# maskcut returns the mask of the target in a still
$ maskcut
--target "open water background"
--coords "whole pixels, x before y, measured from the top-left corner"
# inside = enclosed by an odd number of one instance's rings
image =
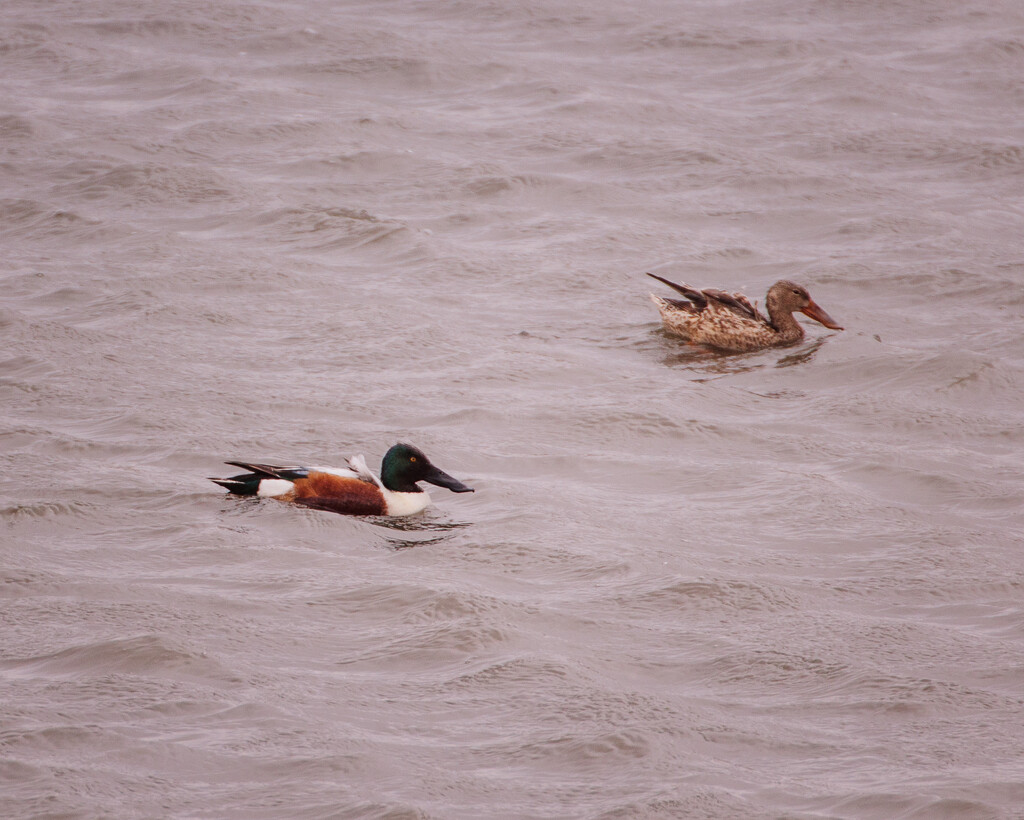
[[[337,818],[957,818],[1024,818],[1024,412],[1024,6],[1015,0],[554,0],[433,2],[9,0],[0,5],[0,527],[0,813],[5,818],[188,818],[246,820]],[[477,494],[432,493],[437,504],[422,517],[392,524],[228,497],[207,481],[229,459],[338,464],[359,451],[374,465],[394,440],[412,440]],[[645,271],[762,297],[776,278],[799,280],[847,330],[836,334],[808,322],[808,340],[795,348],[732,357],[688,351],[660,331]]]

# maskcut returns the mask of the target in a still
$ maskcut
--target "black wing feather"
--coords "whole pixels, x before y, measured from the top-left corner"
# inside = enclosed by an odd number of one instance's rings
[[[247,470],[251,473],[265,477],[292,480],[308,476],[309,471],[305,468],[297,466],[293,466],[281,467],[272,465],[232,461],[228,461],[227,464]]]
[[[697,289],[685,284],[678,284],[652,273],[646,274],[675,290],[693,302],[695,307],[700,310],[706,307],[708,300],[703,291]]]
[[[677,307],[694,312],[699,312],[705,309],[710,301],[714,301],[741,316],[757,321],[767,321],[746,297],[738,293],[731,293],[716,289],[706,289],[700,290],[684,284],[678,284],[652,273],[647,275],[669,286],[689,299],[691,303],[684,303],[677,300],[666,300]]]
[[[718,302],[742,316],[756,320],[760,320],[762,318],[746,298],[740,294],[734,294],[718,290],[707,289],[703,291],[706,296]]]

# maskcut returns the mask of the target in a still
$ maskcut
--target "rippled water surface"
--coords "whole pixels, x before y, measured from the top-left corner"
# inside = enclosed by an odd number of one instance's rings
[[[1021,459],[1024,375],[1024,7],[1010,0],[779,0],[439,2],[8,0],[0,5],[0,418],[1,452],[0,813],[4,818],[454,818],[1024,818],[1024,560]],[[333,465],[358,452],[374,465],[395,440],[413,441],[477,493],[432,492],[435,506],[412,520],[361,519],[228,496],[207,480],[229,459]],[[759,297],[779,277],[800,281],[847,330],[837,333],[807,321],[807,340],[794,347],[732,357],[687,348],[661,331],[646,272]]]

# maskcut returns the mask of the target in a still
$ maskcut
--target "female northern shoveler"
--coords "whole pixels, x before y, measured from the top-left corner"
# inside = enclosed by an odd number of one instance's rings
[[[778,281],[769,289],[766,299],[767,318],[742,294],[709,289],[701,290],[675,283],[654,274],[647,274],[684,295],[687,300],[667,299],[651,294],[652,301],[657,305],[666,329],[690,342],[732,352],[748,352],[769,347],[796,343],[804,337],[804,329],[792,314],[798,310],[831,330],[844,330],[828,314],[813,301],[805,288],[786,280]]]
[[[383,458],[380,479],[370,471],[361,455],[348,459],[349,469],[320,467],[310,468],[296,466],[280,467],[265,464],[226,462],[250,472],[228,478],[210,478],[235,495],[268,497],[343,514],[362,515],[407,516],[421,511],[431,503],[428,494],[416,484],[425,481],[458,493],[475,491],[434,466],[422,451],[409,444],[398,443],[389,449]]]

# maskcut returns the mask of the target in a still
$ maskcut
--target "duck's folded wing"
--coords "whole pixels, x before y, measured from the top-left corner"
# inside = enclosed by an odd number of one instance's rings
[[[293,480],[306,477],[310,469],[299,466],[278,466],[266,464],[232,461],[228,461],[227,464],[246,470],[253,474],[269,478],[278,478],[288,480]]]
[[[702,292],[708,299],[713,301],[741,316],[763,322],[763,318],[757,310],[750,302],[747,297],[740,293],[730,293],[715,289],[706,289]]]
[[[369,468],[365,461],[364,455],[359,454],[348,459],[348,464],[355,477],[362,481],[373,484],[376,486],[383,488],[382,482]]]
[[[687,309],[698,312],[706,307],[708,300],[704,291],[685,284],[676,283],[658,275],[651,273],[647,273],[648,276],[661,282],[684,296],[692,302]],[[673,303],[680,304],[679,300],[665,300]]]

